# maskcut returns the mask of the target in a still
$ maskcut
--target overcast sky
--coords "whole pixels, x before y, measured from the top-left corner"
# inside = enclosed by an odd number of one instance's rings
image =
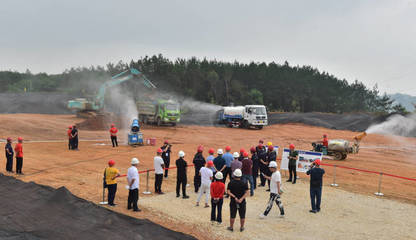
[[[169,58],[197,56],[232,61],[261,61],[282,63],[286,60],[292,65],[309,65],[350,81],[357,79],[372,87],[377,83],[380,90],[390,93],[400,92],[416,95],[416,0],[325,0],[284,1],[222,0],[191,0],[187,1],[171,0],[130,1],[88,0],[0,0],[0,70],[10,70],[55,73],[59,73],[70,67],[100,65],[120,60],[129,61],[143,56],[161,53]]]

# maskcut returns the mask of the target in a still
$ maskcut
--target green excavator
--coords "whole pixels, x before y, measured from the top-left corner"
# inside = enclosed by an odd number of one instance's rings
[[[68,101],[67,107],[71,110],[76,111],[78,117],[89,118],[104,114],[104,101],[107,90],[109,88],[130,80],[134,80],[141,81],[145,88],[152,90],[157,88],[143,73],[138,70],[134,68],[130,68],[130,69],[116,75],[111,78],[111,80],[106,82],[101,85],[96,96],[91,98],[78,98]]]

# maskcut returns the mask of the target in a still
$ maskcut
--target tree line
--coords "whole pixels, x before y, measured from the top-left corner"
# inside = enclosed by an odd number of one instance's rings
[[[141,57],[128,63],[122,62],[108,64],[104,67],[100,66],[82,67],[69,69],[60,74],[49,74],[43,73],[33,74],[28,70],[24,73],[9,71],[0,72],[0,92],[21,92],[28,91],[65,92],[80,96],[93,95],[100,85],[111,77],[131,67],[139,69],[161,90],[178,94],[201,101],[221,105],[231,105],[262,104],[266,105],[269,111],[302,112],[331,112],[335,113],[352,112],[395,112],[405,111],[402,105],[393,105],[393,101],[385,94],[381,94],[376,86],[369,88],[357,80],[351,83],[310,66],[291,66],[287,61],[281,64],[273,62],[269,63],[260,62],[242,63],[237,61],[231,62],[193,58],[171,60],[160,55]]]

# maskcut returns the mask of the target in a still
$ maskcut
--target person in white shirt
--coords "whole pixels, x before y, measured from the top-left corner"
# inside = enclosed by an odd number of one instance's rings
[[[164,194],[163,193],[161,189],[163,179],[164,169],[164,162],[161,156],[163,152],[163,151],[160,147],[157,151],[157,156],[154,157],[154,161],[155,177],[155,193],[162,194]]]
[[[209,169],[213,166],[213,162],[212,161],[208,161],[206,165],[208,167],[203,167],[201,168],[199,173],[201,177],[201,186],[199,189],[199,194],[197,200],[196,206],[199,206],[199,203],[203,194],[205,193],[206,195],[205,204],[205,208],[207,208],[209,207],[208,202],[210,198],[210,187],[213,177],[213,173],[211,169]]]
[[[133,208],[133,211],[138,212],[142,211],[138,208],[137,204],[139,196],[139,175],[137,167],[138,163],[139,165],[139,160],[136,158],[132,158],[131,163],[132,167],[128,168],[127,174],[127,178],[129,190],[128,199],[128,204],[127,209],[129,210]]]
[[[271,181],[270,184],[270,196],[268,204],[266,209],[263,214],[260,215],[260,218],[265,218],[268,214],[272,208],[274,202],[276,203],[280,210],[280,217],[284,217],[284,209],[282,203],[280,199],[280,194],[283,193],[281,189],[282,185],[281,184],[281,175],[279,171],[277,169],[277,164],[274,160],[269,163],[269,168],[272,174],[271,177],[264,175],[263,176]]]

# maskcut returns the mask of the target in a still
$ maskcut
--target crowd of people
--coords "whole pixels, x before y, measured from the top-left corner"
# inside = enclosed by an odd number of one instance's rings
[[[240,220],[240,231],[244,231],[247,204],[246,199],[255,194],[255,189],[259,187],[265,187],[267,181],[267,190],[270,194],[265,210],[258,216],[265,219],[275,203],[280,213],[280,217],[284,217],[285,213],[281,198],[283,192],[282,185],[282,178],[278,168],[277,159],[277,154],[271,142],[264,145],[264,141],[260,140],[258,146],[250,148],[250,154],[243,149],[238,152],[231,153],[231,147],[227,145],[224,149],[208,149],[208,157],[204,157],[204,146],[198,146],[192,161],[195,170],[193,178],[194,182],[193,191],[197,193],[196,206],[200,206],[201,199],[205,208],[211,207],[211,220],[213,224],[222,224],[222,209],[225,198],[229,198],[230,221],[227,230],[234,231],[235,220],[238,213]],[[155,194],[165,194],[162,190],[163,179],[168,177],[172,147],[168,141],[164,141],[164,145],[157,149],[154,161],[155,180],[154,185]],[[315,160],[307,174],[311,176],[310,185],[311,213],[316,213],[321,210],[322,178],[325,172],[320,166],[320,159]],[[188,177],[187,168],[192,165],[185,160],[186,153],[181,150],[175,163],[176,169],[176,197],[189,198],[187,193]],[[137,205],[139,196],[138,192],[139,186],[138,159],[133,158],[131,162],[132,166],[128,169],[127,176],[129,193],[127,207],[136,211],[140,211]],[[114,197],[117,190],[116,180],[121,174],[114,167],[115,162],[111,160],[105,171],[105,183],[108,190],[108,205],[115,206]],[[288,168],[290,172],[288,182],[296,183],[296,161],[299,155],[294,145],[290,144]],[[256,186],[258,177],[261,181]],[[226,185],[227,178],[229,178],[228,184]]]

